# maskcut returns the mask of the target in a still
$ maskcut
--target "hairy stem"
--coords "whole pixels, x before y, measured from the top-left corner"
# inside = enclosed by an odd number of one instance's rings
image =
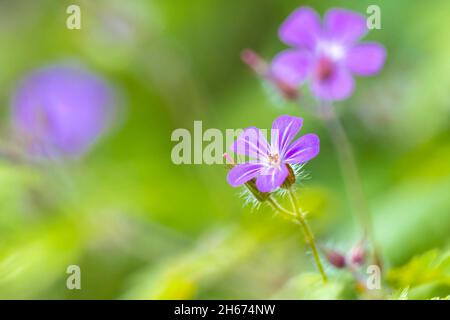
[[[273,196],[270,196],[267,200],[274,210],[276,211],[284,218],[291,221],[296,221],[296,215],[293,213],[287,210],[279,204]]]
[[[333,108],[332,103],[322,103],[321,108],[321,118],[325,123],[329,132],[338,156],[340,166],[349,198],[351,203],[352,209],[357,219],[363,228],[366,235],[373,248],[374,262],[381,267],[381,258],[379,250],[376,244],[370,212],[364,196],[362,185],[352,147],[347,135]]]
[[[289,196],[293,209],[296,214],[296,221],[298,221],[301,227],[306,241],[310,247],[312,251],[315,262],[325,284],[327,281],[327,276],[325,272],[319,256],[313,233],[309,225],[305,219],[302,210],[298,207],[295,195],[290,187],[288,191]]]

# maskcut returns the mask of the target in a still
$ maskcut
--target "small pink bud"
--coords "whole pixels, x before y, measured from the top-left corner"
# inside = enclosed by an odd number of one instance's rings
[[[235,164],[233,159],[228,153],[224,153],[223,156],[225,159],[227,164],[232,165],[234,165]]]
[[[280,93],[285,99],[293,101],[298,99],[299,95],[298,88],[292,86],[281,79],[272,74],[270,70],[270,67],[266,61],[262,58],[254,51],[250,49],[244,49],[241,54],[241,59],[257,74],[271,83]]]
[[[346,260],[344,255],[339,252],[335,250],[331,250],[327,249],[326,248],[325,253],[326,258],[330,264],[337,268],[342,268],[346,267]]]
[[[358,265],[363,265],[365,262],[365,258],[366,254],[365,245],[364,241],[361,241],[353,247],[348,254],[348,258],[351,264]]]
[[[266,61],[260,57],[257,53],[250,49],[244,49],[241,54],[241,58],[243,61],[245,63],[253,69],[257,74],[261,76],[265,76],[267,72],[268,68]]]

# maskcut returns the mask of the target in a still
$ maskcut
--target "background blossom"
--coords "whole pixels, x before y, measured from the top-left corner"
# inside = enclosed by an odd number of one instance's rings
[[[354,84],[353,75],[370,76],[380,71],[385,61],[386,53],[384,47],[377,43],[371,42],[358,43],[360,39],[367,34],[366,18],[362,15],[345,9],[331,9],[326,13],[322,25],[319,16],[312,8],[302,7],[293,12],[282,25],[279,30],[279,37],[285,43],[293,47],[280,53],[273,59],[271,71],[275,77],[281,79],[292,86],[297,87],[307,80],[313,93],[318,98],[324,100],[342,100],[347,98],[354,92]]]
[[[11,105],[12,119],[12,124],[15,134],[19,135],[18,139],[25,142],[29,151],[35,154],[56,155],[78,155],[84,152],[93,144],[108,125],[114,108],[114,96],[111,88],[102,78],[82,67],[70,65],[54,65],[34,71],[27,75],[17,89]]]

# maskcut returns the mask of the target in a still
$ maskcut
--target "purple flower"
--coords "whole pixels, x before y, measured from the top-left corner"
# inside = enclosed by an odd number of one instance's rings
[[[114,106],[114,96],[111,88],[98,76],[83,68],[70,65],[55,65],[34,71],[25,78],[18,88],[12,102],[12,123],[14,132],[22,142],[26,143],[28,152],[34,155],[62,155],[69,156],[78,155],[86,151],[96,140],[109,124]]]
[[[271,133],[271,144],[269,144],[261,131],[257,128],[251,127],[244,130],[231,147],[234,153],[243,155],[253,158],[249,162],[237,165],[230,170],[227,178],[230,185],[236,187],[256,178],[256,186],[260,192],[270,192],[281,186],[289,174],[289,170],[286,165],[289,164],[300,164],[308,161],[316,156],[319,152],[319,139],[317,135],[313,134],[307,134],[301,137],[292,143],[292,141],[302,127],[303,119],[284,115],[277,118],[273,123]]]
[[[386,56],[385,48],[378,43],[370,42],[357,43],[367,32],[366,20],[364,16],[348,10],[340,9],[331,9],[325,15],[323,26],[320,17],[312,8],[302,7],[292,13],[282,25],[279,31],[279,37],[285,43],[293,47],[278,54],[272,61],[271,72],[274,77],[278,78],[296,88],[307,80],[313,93],[318,98],[324,100],[342,100],[348,98],[354,90],[353,74],[361,76],[370,76],[380,71],[383,66]]]

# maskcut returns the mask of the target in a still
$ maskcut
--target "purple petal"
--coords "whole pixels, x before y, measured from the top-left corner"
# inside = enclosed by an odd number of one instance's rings
[[[349,97],[352,93],[354,89],[354,81],[349,71],[342,67],[338,66],[334,66],[331,76],[325,80],[317,80],[313,81],[312,86],[312,90],[314,95],[318,98],[324,100],[343,100]]]
[[[353,43],[365,35],[368,31],[366,23],[366,18],[362,15],[358,13],[352,11],[341,9],[331,9],[326,13],[324,21],[325,31],[326,35],[330,38],[345,43]]]
[[[227,179],[228,182],[231,186],[236,187],[241,185],[258,176],[263,168],[263,165],[259,164],[251,163],[245,163],[236,166],[231,169],[228,174]]]
[[[283,23],[279,30],[279,38],[285,43],[289,45],[311,49],[313,49],[316,43],[316,40],[321,31],[320,18],[318,14],[312,9],[308,7],[301,7],[292,13]]]
[[[313,158],[317,156],[320,150],[320,141],[318,136],[314,134],[306,134],[298,139],[292,144],[289,147],[284,158],[284,162],[292,164],[298,164],[306,162]]]
[[[358,75],[367,76],[372,75],[380,71],[384,64],[386,56],[386,52],[385,48],[381,45],[377,43],[363,43],[352,48],[348,51],[346,60],[347,64],[351,71]]]
[[[249,127],[242,132],[234,143],[231,147],[231,149],[234,153],[248,156],[252,158],[261,159],[265,159],[269,152],[269,148],[267,140],[260,130],[255,127]]]
[[[282,156],[290,143],[301,129],[303,122],[303,118],[294,117],[287,115],[282,115],[275,119],[272,125],[271,134],[271,142],[272,152],[278,152]]]
[[[256,181],[256,185],[259,191],[264,192],[270,192],[276,189],[281,186],[287,177],[289,172],[285,165],[281,164],[278,168],[270,167],[266,167],[262,169],[260,176],[257,177]]]
[[[286,50],[277,55],[272,61],[271,70],[272,75],[278,79],[294,87],[298,87],[306,78],[309,72],[311,63],[311,58],[309,53],[305,51],[290,50]]]

